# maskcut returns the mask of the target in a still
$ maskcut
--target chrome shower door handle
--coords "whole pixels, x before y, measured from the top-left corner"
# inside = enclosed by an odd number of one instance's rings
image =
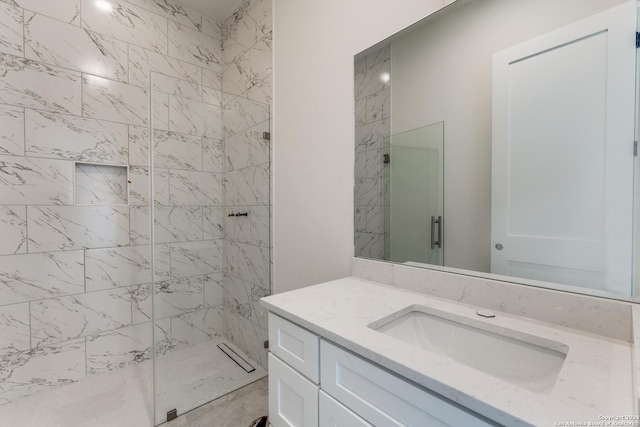
[[[431,249],[440,248],[442,247],[441,237],[442,233],[442,216],[431,216]],[[437,228],[437,238],[436,235],[436,226]]]

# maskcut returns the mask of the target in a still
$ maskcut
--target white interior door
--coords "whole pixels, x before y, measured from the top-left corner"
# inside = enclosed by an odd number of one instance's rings
[[[633,170],[636,2],[630,1],[607,11],[495,54],[493,68],[492,233],[491,269],[494,273],[604,290],[626,295],[631,295],[632,277]]]

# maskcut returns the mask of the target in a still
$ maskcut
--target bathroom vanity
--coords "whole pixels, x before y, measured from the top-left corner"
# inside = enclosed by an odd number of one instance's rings
[[[633,373],[634,360],[632,343],[504,313],[491,311],[353,277],[350,277],[262,299],[262,303],[269,311],[269,371],[270,421],[273,427],[356,426],[554,426],[569,422],[604,423],[612,417],[628,417],[630,423],[637,412]]]

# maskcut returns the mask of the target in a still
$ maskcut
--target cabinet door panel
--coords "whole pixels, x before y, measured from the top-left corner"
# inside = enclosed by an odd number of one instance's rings
[[[319,423],[319,427],[373,427],[373,426],[339,403],[324,392],[320,390],[319,405],[320,410]]]
[[[269,354],[269,412],[270,422],[273,427],[318,427],[318,387],[272,354]]]
[[[321,344],[321,379],[322,389],[370,423],[378,427],[425,426],[435,427],[460,426],[489,426],[494,425],[477,415],[467,411],[442,397],[417,386],[361,358],[322,339]]]
[[[282,360],[318,385],[319,382],[319,337],[311,332],[296,325],[276,315],[269,313],[269,339],[271,351]]]

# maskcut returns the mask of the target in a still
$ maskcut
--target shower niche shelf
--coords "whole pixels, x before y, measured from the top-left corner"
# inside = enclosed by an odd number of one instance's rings
[[[74,196],[76,205],[128,205],[128,193],[129,175],[128,166],[75,162],[75,169]]]

